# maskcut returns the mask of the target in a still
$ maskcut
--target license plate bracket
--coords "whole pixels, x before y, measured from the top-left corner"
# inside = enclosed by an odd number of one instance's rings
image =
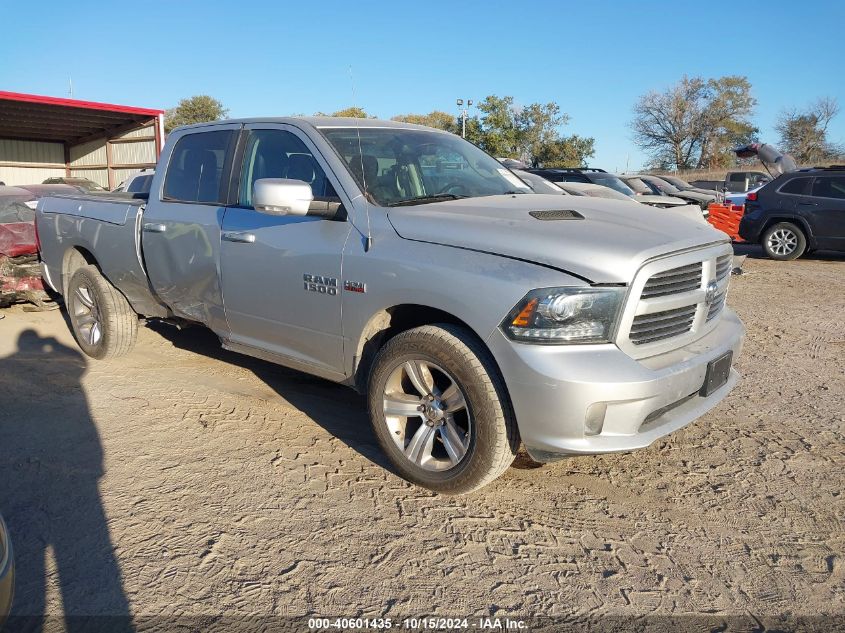
[[[707,397],[727,383],[729,377],[732,364],[732,350],[709,362],[707,366],[704,382],[699,392],[702,397]]]

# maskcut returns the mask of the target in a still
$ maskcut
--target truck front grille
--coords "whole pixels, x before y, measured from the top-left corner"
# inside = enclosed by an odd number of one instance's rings
[[[642,358],[679,348],[697,339],[716,327],[725,305],[733,256],[728,245],[719,245],[713,247],[652,261],[643,266],[632,284],[633,291],[623,312],[617,343],[634,358]]]
[[[702,262],[683,266],[653,275],[646,283],[641,294],[641,298],[650,298],[664,296],[686,292],[699,288],[701,284],[702,272]]]
[[[718,257],[716,261],[716,280],[723,280],[729,273],[732,266],[733,256],[729,254]]]
[[[691,329],[696,312],[696,305],[691,305],[680,308],[641,315],[635,317],[630,331],[630,339],[633,344],[639,345],[671,338],[687,332]]]

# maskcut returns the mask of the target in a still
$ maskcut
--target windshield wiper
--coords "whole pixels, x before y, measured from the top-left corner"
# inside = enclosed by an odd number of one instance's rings
[[[466,198],[470,196],[448,193],[440,193],[436,194],[415,197],[387,204],[388,207],[410,206],[432,202],[447,200],[454,200]]]

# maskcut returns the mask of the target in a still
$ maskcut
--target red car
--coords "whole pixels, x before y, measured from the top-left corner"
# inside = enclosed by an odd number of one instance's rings
[[[43,309],[53,307],[46,293],[42,282],[34,220],[34,209],[40,196],[66,193],[79,193],[76,188],[66,185],[33,185],[20,187],[0,186],[0,308],[5,307],[17,302],[30,302]]]

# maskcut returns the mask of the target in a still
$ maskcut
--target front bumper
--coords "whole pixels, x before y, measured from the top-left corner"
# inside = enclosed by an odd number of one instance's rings
[[[514,343],[498,330],[489,337],[488,344],[498,362],[509,391],[523,443],[534,460],[551,461],[570,454],[591,454],[625,451],[641,448],[695,420],[722,400],[738,382],[739,374],[732,368],[727,383],[707,397],[697,395],[705,380],[707,363],[732,350],[735,363],[741,350],[744,327],[734,312],[725,307],[716,328],[701,338],[681,348],[645,359],[634,360],[613,344],[572,346],[550,346]],[[600,431],[594,434],[587,431],[588,417],[595,432],[600,419]]]
[[[11,609],[14,591],[14,558],[11,543],[8,535],[8,531],[2,517],[0,517],[0,630],[2,630],[3,625],[7,618]]]

